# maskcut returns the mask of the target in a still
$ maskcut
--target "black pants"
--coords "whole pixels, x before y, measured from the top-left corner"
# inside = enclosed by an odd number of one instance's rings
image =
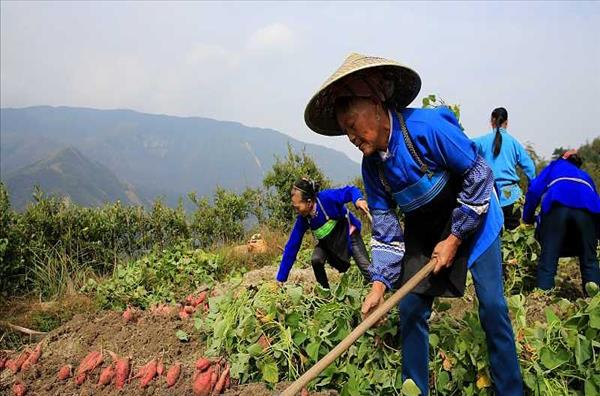
[[[537,270],[537,286],[542,289],[550,289],[554,287],[554,278],[557,273],[558,258],[565,255],[560,253],[566,248],[578,256],[579,260],[583,286],[588,282],[594,282],[600,285],[600,269],[596,252],[597,242],[596,217],[588,211],[581,209],[570,208],[562,206],[554,206],[548,213],[542,216],[540,231],[541,254]],[[567,240],[572,242],[575,246],[563,246]]]
[[[517,228],[520,224],[521,212],[520,208],[515,209],[513,204],[502,207],[502,209],[504,216],[504,225],[505,229],[509,230],[513,230]]]
[[[355,232],[350,235],[352,256],[366,280],[370,279],[368,269],[370,262],[368,254],[363,240],[359,232]],[[325,263],[328,257],[327,251],[318,245],[314,251],[311,260],[312,267],[317,281],[323,288],[329,288],[328,280],[325,269]],[[329,263],[340,272],[343,273],[349,269],[349,264],[341,262],[338,260],[329,260]]]

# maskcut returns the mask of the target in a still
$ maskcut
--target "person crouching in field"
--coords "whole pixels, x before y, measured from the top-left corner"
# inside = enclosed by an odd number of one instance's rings
[[[294,183],[291,193],[291,203],[298,215],[283,253],[283,257],[276,278],[278,282],[285,282],[295,261],[305,232],[310,229],[318,242],[312,255],[311,264],[317,281],[323,288],[329,288],[328,280],[325,269],[326,260],[341,273],[346,272],[350,266],[350,257],[353,257],[364,277],[368,279],[368,269],[370,262],[361,234],[361,222],[345,207],[346,203],[353,202],[356,208],[368,214],[368,207],[359,189],[354,186],[319,191],[319,185],[314,181],[303,177]]]
[[[528,224],[533,224],[535,217],[535,211],[541,200],[541,210],[538,219],[537,235],[541,246],[541,252],[537,270],[537,287],[546,290],[553,288],[559,257],[579,256],[580,267],[584,292],[586,282],[593,282],[600,285],[600,270],[596,250],[598,243],[600,224],[600,199],[592,178],[580,168],[582,160],[574,149],[566,152],[559,158],[553,161],[532,181],[526,196],[523,212],[523,221]]]

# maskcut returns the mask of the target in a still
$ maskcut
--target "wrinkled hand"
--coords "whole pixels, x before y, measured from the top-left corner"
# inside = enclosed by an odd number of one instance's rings
[[[370,293],[366,297],[362,305],[361,309],[361,313],[364,320],[384,302],[384,296],[386,288],[385,284],[379,281],[375,281],[372,286]],[[385,315],[375,324],[379,325],[385,321]]]
[[[451,234],[450,236],[436,245],[432,254],[432,259],[436,259],[437,262],[432,273],[437,274],[442,270],[451,266],[455,257],[457,250],[460,245],[462,241],[458,238]]]
[[[355,204],[355,207],[360,210],[368,216],[370,213],[368,205],[365,199],[360,198],[362,199],[358,199]]]

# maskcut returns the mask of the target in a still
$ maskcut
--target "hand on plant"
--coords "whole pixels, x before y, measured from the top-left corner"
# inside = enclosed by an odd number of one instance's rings
[[[361,309],[361,313],[364,320],[384,302],[384,296],[386,288],[385,284],[376,280],[372,285],[372,289],[366,297],[362,305]],[[385,315],[375,324],[379,325],[385,321]]]
[[[368,216],[370,213],[368,205],[366,201],[366,200],[362,199],[358,199],[355,203],[355,207],[360,210],[365,214]]]
[[[457,250],[460,245],[462,241],[458,238],[452,234],[450,236],[436,245],[432,254],[432,259],[438,260],[432,273],[436,274],[442,270],[451,266],[456,254]]]

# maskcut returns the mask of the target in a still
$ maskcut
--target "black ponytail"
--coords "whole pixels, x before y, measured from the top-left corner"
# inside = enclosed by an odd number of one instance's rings
[[[293,186],[293,190],[297,190],[300,191],[302,201],[313,200],[313,202],[316,198],[316,196],[320,189],[319,183],[313,180],[304,177],[297,180],[296,181]]]
[[[494,158],[498,156],[500,152],[502,144],[502,136],[500,130],[501,125],[508,120],[508,114],[506,108],[500,107],[493,110],[491,116],[491,120],[492,124],[496,129],[496,133],[494,138],[493,147],[493,152]]]

